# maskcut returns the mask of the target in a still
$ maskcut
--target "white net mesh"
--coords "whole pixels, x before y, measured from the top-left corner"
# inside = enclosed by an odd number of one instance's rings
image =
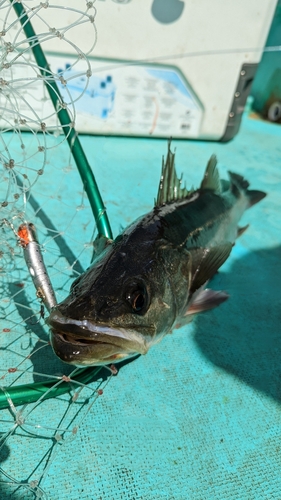
[[[0,297],[1,330],[0,335],[1,357],[1,394],[8,403],[8,409],[2,409],[0,423],[0,459],[1,465],[0,498],[45,498],[43,483],[61,447],[74,438],[82,421],[96,399],[102,392],[107,377],[101,377],[93,372],[89,386],[74,380],[75,370],[63,364],[54,356],[48,340],[48,330],[44,323],[44,311],[38,300],[16,235],[19,225],[24,221],[34,221],[49,273],[59,301],[67,294],[71,281],[89,265],[92,256],[93,216],[60,124],[57,117],[58,110],[67,109],[70,119],[66,126],[71,130],[76,120],[75,103],[86,90],[91,72],[87,56],[92,50],[96,40],[93,2],[79,3],[79,9],[67,7],[64,1],[53,4],[31,1],[21,2],[34,27],[37,37],[27,40],[12,4],[8,1],[1,1],[0,8],[1,77],[0,82],[1,135],[0,140],[0,264],[1,282]],[[49,50],[59,42],[59,52],[71,52],[71,63],[57,68],[45,68],[43,77],[29,45],[39,42],[44,50],[47,42]],[[56,80],[63,97],[58,103],[59,109],[54,108],[47,92],[47,85]],[[33,403],[16,406],[15,387],[24,396],[33,388],[38,391]],[[68,393],[45,403],[52,384],[60,388],[67,385]],[[88,46],[78,48],[74,42],[82,24],[91,35],[85,38]],[[64,25],[53,28],[56,19],[65,19]],[[38,453],[33,454],[37,439],[41,439]],[[40,383],[49,384],[43,396]]]

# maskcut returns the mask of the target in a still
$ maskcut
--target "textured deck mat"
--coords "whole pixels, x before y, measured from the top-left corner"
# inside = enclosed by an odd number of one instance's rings
[[[221,177],[225,178],[227,169],[242,174],[254,188],[266,190],[268,197],[243,215],[242,225],[249,222],[250,226],[237,242],[230,258],[213,281],[213,288],[226,290],[231,298],[217,309],[200,316],[190,325],[174,332],[147,354],[121,367],[117,376],[111,379],[103,394],[84,419],[75,440],[62,447],[52,464],[42,486],[48,498],[54,500],[262,500],[281,499],[281,229],[280,221],[281,171],[281,127],[245,117],[240,134],[229,144],[174,141],[177,150],[176,163],[178,171],[182,170],[188,185],[198,186],[210,154],[217,153]],[[120,224],[124,226],[150,209],[157,191],[162,154],[166,152],[166,141],[129,138],[82,137],[82,142],[94,170],[116,235]],[[27,456],[23,447],[15,448],[12,440],[0,456],[1,464],[10,474],[28,480],[28,474],[19,473],[24,464],[37,463],[38,451],[45,441],[37,438]],[[2,485],[1,498],[29,498],[28,493],[16,492],[12,495],[9,485]],[[56,223],[65,213],[48,203],[48,216]],[[54,412],[52,401],[44,403],[44,412]],[[71,183],[67,193],[62,193],[71,206]],[[66,153],[57,148],[57,165]],[[46,175],[43,182],[53,184],[55,179]],[[79,227],[72,227],[71,231],[80,231]],[[36,199],[36,185],[32,194]]]

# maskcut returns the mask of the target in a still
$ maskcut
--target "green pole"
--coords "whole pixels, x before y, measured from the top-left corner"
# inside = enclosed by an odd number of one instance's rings
[[[9,399],[10,398],[14,406],[18,406],[35,402],[42,398],[42,400],[48,399],[59,396],[69,391],[71,387],[69,382],[65,381],[60,381],[46,380],[45,382],[41,382],[26,384],[12,387],[0,386],[0,409],[10,408]],[[87,384],[89,382],[96,376],[102,367],[98,367],[94,369],[90,368],[77,370],[75,376],[71,377],[70,382],[75,383]]]
[[[99,235],[107,238],[112,239],[112,234],[109,222],[103,202],[94,176],[79,139],[75,130],[71,125],[71,119],[67,110],[63,108],[63,100],[56,82],[52,76],[47,60],[40,45],[31,23],[24,8],[21,3],[10,0],[22,26],[42,76],[47,79],[46,88],[48,92],[67,140],[80,175],[87,195],[89,200],[96,223]]]

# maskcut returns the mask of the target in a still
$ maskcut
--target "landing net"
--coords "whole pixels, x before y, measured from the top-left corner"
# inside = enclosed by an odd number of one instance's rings
[[[15,2],[3,1],[0,5],[1,78],[0,83],[1,134],[0,139],[0,268],[1,277],[0,302],[1,325],[0,340],[1,352],[0,387],[2,406],[0,425],[0,459],[1,465],[0,498],[47,498],[44,492],[44,482],[59,451],[79,434],[79,428],[97,398],[102,395],[104,387],[112,375],[111,369],[101,376],[99,369],[83,372],[60,362],[53,354],[48,337],[48,330],[44,322],[45,310],[36,295],[17,236],[18,226],[27,220],[35,223],[44,259],[59,301],[67,295],[71,282],[90,264],[95,224],[92,212],[74,161],[58,118],[58,110],[53,106],[48,93],[48,85],[55,80],[63,98],[61,107],[67,111],[70,119],[65,125],[70,133],[74,128],[76,119],[75,104],[83,95],[88,85],[91,71],[87,55],[92,51],[96,41],[94,2],[79,3],[79,8],[65,8],[63,4],[37,3],[33,1],[21,3],[36,32],[36,37],[27,39],[14,9]],[[39,68],[33,54],[32,45],[51,46],[52,41],[60,44],[60,52],[71,52],[70,64],[63,66]],[[77,47],[73,41],[75,31],[82,26],[91,32],[85,47]],[[53,23],[58,17],[65,20],[65,24],[54,30]],[[47,401],[49,396],[58,396]]]

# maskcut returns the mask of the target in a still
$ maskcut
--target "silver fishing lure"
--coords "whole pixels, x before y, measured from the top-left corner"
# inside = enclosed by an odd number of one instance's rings
[[[46,308],[50,311],[57,303],[54,291],[46,268],[44,262],[40,246],[37,239],[35,227],[32,223],[23,223],[19,228],[17,232],[20,246],[22,247],[25,261],[31,276],[36,290],[36,294],[39,299],[41,299]]]

